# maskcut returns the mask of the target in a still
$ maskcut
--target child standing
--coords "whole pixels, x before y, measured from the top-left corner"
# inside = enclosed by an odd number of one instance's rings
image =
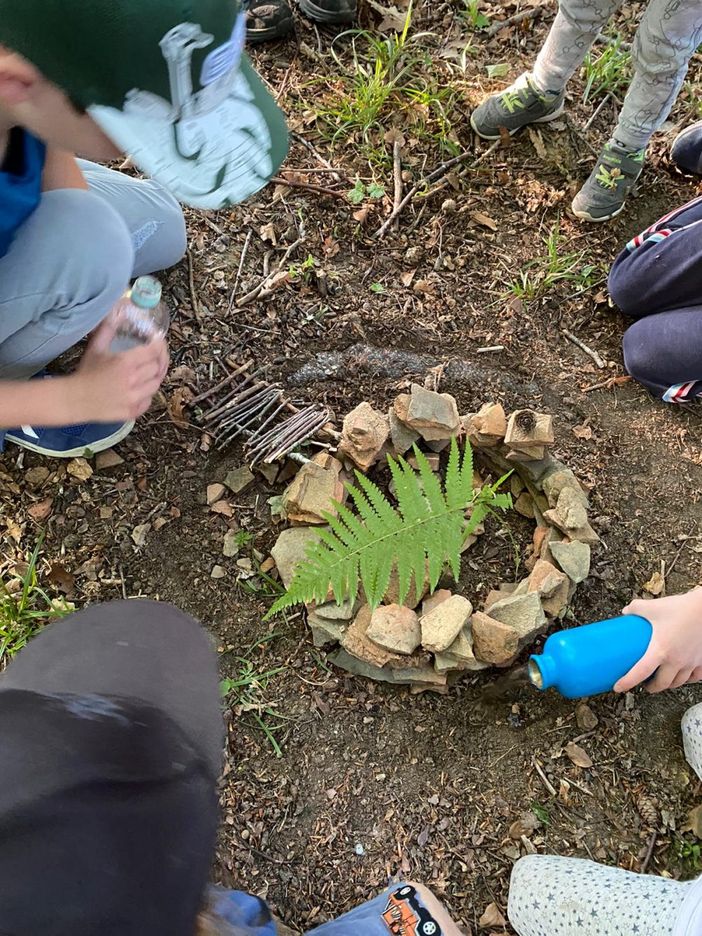
[[[686,74],[690,58],[702,41],[702,4],[693,0],[649,0],[632,47],[634,76],[624,100],[617,125],[602,151],[590,176],[574,199],[572,209],[577,218],[594,222],[606,221],[619,214],[643,167],[646,147],[652,135],[664,122],[671,110]],[[488,98],[471,115],[471,125],[477,134],[486,139],[498,139],[502,127],[511,134],[530,124],[547,122],[558,117],[563,111],[566,84],[583,62],[598,34],[621,4],[622,0],[560,0],[559,11],[532,72],[525,73],[509,88]]]

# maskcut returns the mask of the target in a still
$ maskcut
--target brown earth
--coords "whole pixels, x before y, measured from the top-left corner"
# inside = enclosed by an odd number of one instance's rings
[[[264,625],[268,586],[259,576],[242,580],[235,560],[222,557],[222,538],[230,526],[252,533],[239,558],[267,552],[276,536],[266,498],[282,492],[262,481],[230,499],[232,517],[213,513],[205,504],[205,488],[243,460],[236,446],[218,455],[181,401],[223,375],[219,361],[252,357],[298,401],[327,403],[339,417],[365,398],[380,407],[436,366],[442,390],[456,395],[462,413],[491,400],[546,410],[556,417],[556,456],[568,463],[591,492],[593,522],[602,539],[589,580],[577,590],[572,619],[581,622],[617,613],[665,563],[669,594],[700,581],[702,465],[698,411],[661,405],[630,382],[605,382],[624,375],[620,349],[623,319],[607,302],[604,274],[622,244],[664,211],[696,194],[697,184],[676,172],[667,159],[665,135],[658,136],[637,196],[621,218],[605,226],[583,227],[567,215],[566,208],[614,116],[610,99],[588,131],[583,130],[595,106],[582,104],[582,78],[573,82],[568,121],[515,139],[470,170],[458,167],[402,213],[399,233],[372,237],[392,205],[392,170],[383,133],[394,124],[404,133],[410,185],[451,156],[421,104],[384,109],[365,143],[358,131],[331,141],[316,112],[350,87],[351,39],[333,40],[300,21],[298,40],[264,49],[255,58],[290,114],[295,135],[286,170],[293,181],[334,189],[336,197],[301,188],[273,187],[234,213],[189,214],[190,256],[164,279],[176,313],[172,334],[173,365],[161,400],[120,448],[125,463],[78,483],[60,464],[39,491],[27,484],[26,471],[43,460],[8,449],[1,460],[5,570],[24,557],[44,531],[41,582],[80,603],[141,594],[174,602],[202,619],[216,637],[225,676],[282,669],[248,696],[263,707],[236,706],[229,713],[229,742],[222,791],[224,822],[215,876],[264,895],[288,923],[304,930],[368,897],[398,873],[430,884],[470,933],[490,901],[504,908],[513,859],[528,850],[587,856],[639,870],[652,844],[648,870],[688,876],[698,870],[681,826],[701,789],[682,756],[678,722],[686,706],[702,698],[698,689],[590,701],[600,723],[590,732],[577,726],[574,703],[521,690],[491,703],[482,698],[491,676],[472,676],[440,698],[369,684],[333,670],[310,644],[300,614]],[[417,87],[429,76],[451,91],[449,139],[479,156],[487,148],[470,133],[466,117],[483,92],[511,79],[529,62],[544,34],[551,8],[491,38],[473,34],[457,4],[419,5],[411,24],[427,60],[413,63]],[[576,252],[576,274],[593,265],[589,282],[563,279],[538,298],[519,300],[508,289],[519,273],[543,270],[544,238],[559,224],[559,254]],[[494,586],[514,562],[511,540],[504,532],[472,553],[461,586],[471,597]],[[286,264],[290,274],[266,300],[235,305],[300,237]],[[383,183],[390,197],[353,206],[343,196],[357,180]],[[509,838],[510,825],[534,806],[544,825],[521,842]],[[672,114],[677,126],[696,118],[699,106],[690,83]],[[576,738],[594,762],[591,768],[576,767],[562,751]],[[605,360],[603,369],[563,336],[566,327]],[[474,44],[463,72],[451,57],[459,40]],[[640,4],[631,4],[616,25],[629,37]],[[37,522],[26,511],[51,496],[50,518]],[[481,7],[493,20],[516,12],[513,3]],[[487,80],[485,65],[509,62],[508,77]],[[517,542],[527,543],[530,524],[517,518],[510,529]],[[283,754],[278,758],[255,717],[271,727]],[[152,524],[141,549],[131,539],[134,526]],[[644,815],[650,799],[658,814],[654,827]],[[223,579],[209,577],[215,563],[227,569]],[[231,296],[248,234],[237,293]]]

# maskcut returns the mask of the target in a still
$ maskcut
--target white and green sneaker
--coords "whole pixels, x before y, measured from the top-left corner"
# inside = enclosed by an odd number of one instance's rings
[[[603,222],[614,218],[623,210],[626,200],[642,172],[645,156],[645,149],[630,152],[611,139],[604,147],[590,176],[576,196],[572,204],[573,214],[580,219],[592,222]]]
[[[543,123],[556,119],[562,114],[564,105],[564,92],[543,92],[536,87],[530,74],[525,72],[508,88],[499,94],[491,95],[471,114],[470,123],[475,133],[483,139],[496,140],[500,138],[500,131],[503,127],[511,135],[529,124]]]

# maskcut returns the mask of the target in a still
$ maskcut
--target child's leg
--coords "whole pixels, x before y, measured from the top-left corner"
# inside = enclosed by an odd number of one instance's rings
[[[611,936],[628,932],[639,936],[670,936],[683,903],[692,885],[649,875],[642,875],[580,859],[538,855],[523,858],[514,865],[510,886],[508,912],[511,924],[520,936],[542,936],[546,933],[561,936]]]
[[[0,260],[0,379],[16,379],[31,376],[87,335],[99,324],[126,288],[131,277],[163,268],[179,261],[185,249],[184,221],[178,204],[155,182],[142,182],[92,164],[82,164],[92,190],[55,190],[44,194],[38,208],[18,232],[8,254]]]
[[[696,0],[650,0],[642,19],[633,44],[632,54],[635,70],[634,77],[624,100],[614,138],[628,149],[639,150],[647,145],[651,136],[665,121],[674,103],[686,74],[690,58],[702,41],[702,5]]]
[[[152,180],[138,180],[124,173],[111,170],[91,162],[80,160],[79,165],[92,191],[96,193],[122,217],[131,235],[135,256],[133,277],[155,272],[173,266],[184,256],[186,249],[186,229],[182,210],[176,199],[158,183]]]
[[[583,62],[595,38],[621,4],[623,0],[561,0],[558,13],[547,38],[538,56],[532,73],[535,83],[544,91],[560,91]]]
[[[685,755],[688,763],[702,780],[702,704],[698,704],[687,711],[682,720],[682,732]]]

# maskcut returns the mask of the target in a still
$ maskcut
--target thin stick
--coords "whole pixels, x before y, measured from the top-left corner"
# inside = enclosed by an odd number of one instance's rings
[[[589,347],[571,332],[564,328],[563,327],[562,332],[565,337],[590,357],[594,361],[598,368],[605,368],[605,363],[598,353]]]
[[[400,139],[395,139],[393,143],[393,165],[394,187],[394,202],[393,211],[395,215],[394,227],[396,231],[399,227],[399,221],[400,205],[402,201],[403,193],[403,186],[401,156],[402,145]]]
[[[248,361],[229,374],[222,380],[211,388],[195,397],[190,401],[189,405],[194,405],[208,398],[229,384],[233,379],[249,369],[252,365],[253,361]]]
[[[316,158],[319,163],[334,174],[336,181],[340,182],[343,181],[342,175],[331,164],[327,159],[322,156],[308,140],[296,132],[292,132],[291,135],[294,139],[302,145]]]
[[[249,229],[242,250],[235,280],[230,296],[227,313],[231,311],[240,280],[243,267],[248,250],[252,237],[253,232]]]
[[[544,11],[539,7],[534,7],[515,14],[502,21],[494,23],[483,32],[486,36],[491,37],[499,33],[502,29],[539,16]]]
[[[421,181],[412,187],[374,235],[378,239],[382,238],[398,216],[414,197],[421,188],[426,186],[457,165],[474,155],[472,151],[465,151],[459,155],[443,163]],[[502,140],[496,140],[489,148],[470,164],[469,168],[473,168],[498,148]]]
[[[199,304],[196,296],[194,280],[194,270],[192,254],[190,248],[187,249],[188,267],[188,275],[189,289],[192,309],[195,316],[199,318],[200,313]]]
[[[585,124],[583,128],[584,133],[588,131],[593,123],[600,113],[605,105],[610,99],[610,95],[611,94],[607,93],[590,117]]]
[[[658,831],[656,829],[653,833],[650,840],[645,857],[640,870],[640,874],[645,874],[650,864],[658,835]]]
[[[287,248],[275,272],[267,276],[255,287],[251,291],[236,302],[237,307],[242,307],[257,298],[267,287],[282,269],[294,251],[300,244],[304,242],[304,236],[300,236],[296,241]]]
[[[347,196],[345,192],[340,191],[317,185],[300,181],[288,179],[283,177],[274,176],[269,180],[274,183],[292,188],[296,188],[339,199],[347,200]]]
[[[503,351],[506,347],[503,345],[495,345],[491,346],[481,347],[475,350],[477,353],[481,353],[498,352]]]
[[[548,779],[537,759],[533,757],[532,762],[534,767],[549,793],[553,796],[557,796],[557,791]]]

